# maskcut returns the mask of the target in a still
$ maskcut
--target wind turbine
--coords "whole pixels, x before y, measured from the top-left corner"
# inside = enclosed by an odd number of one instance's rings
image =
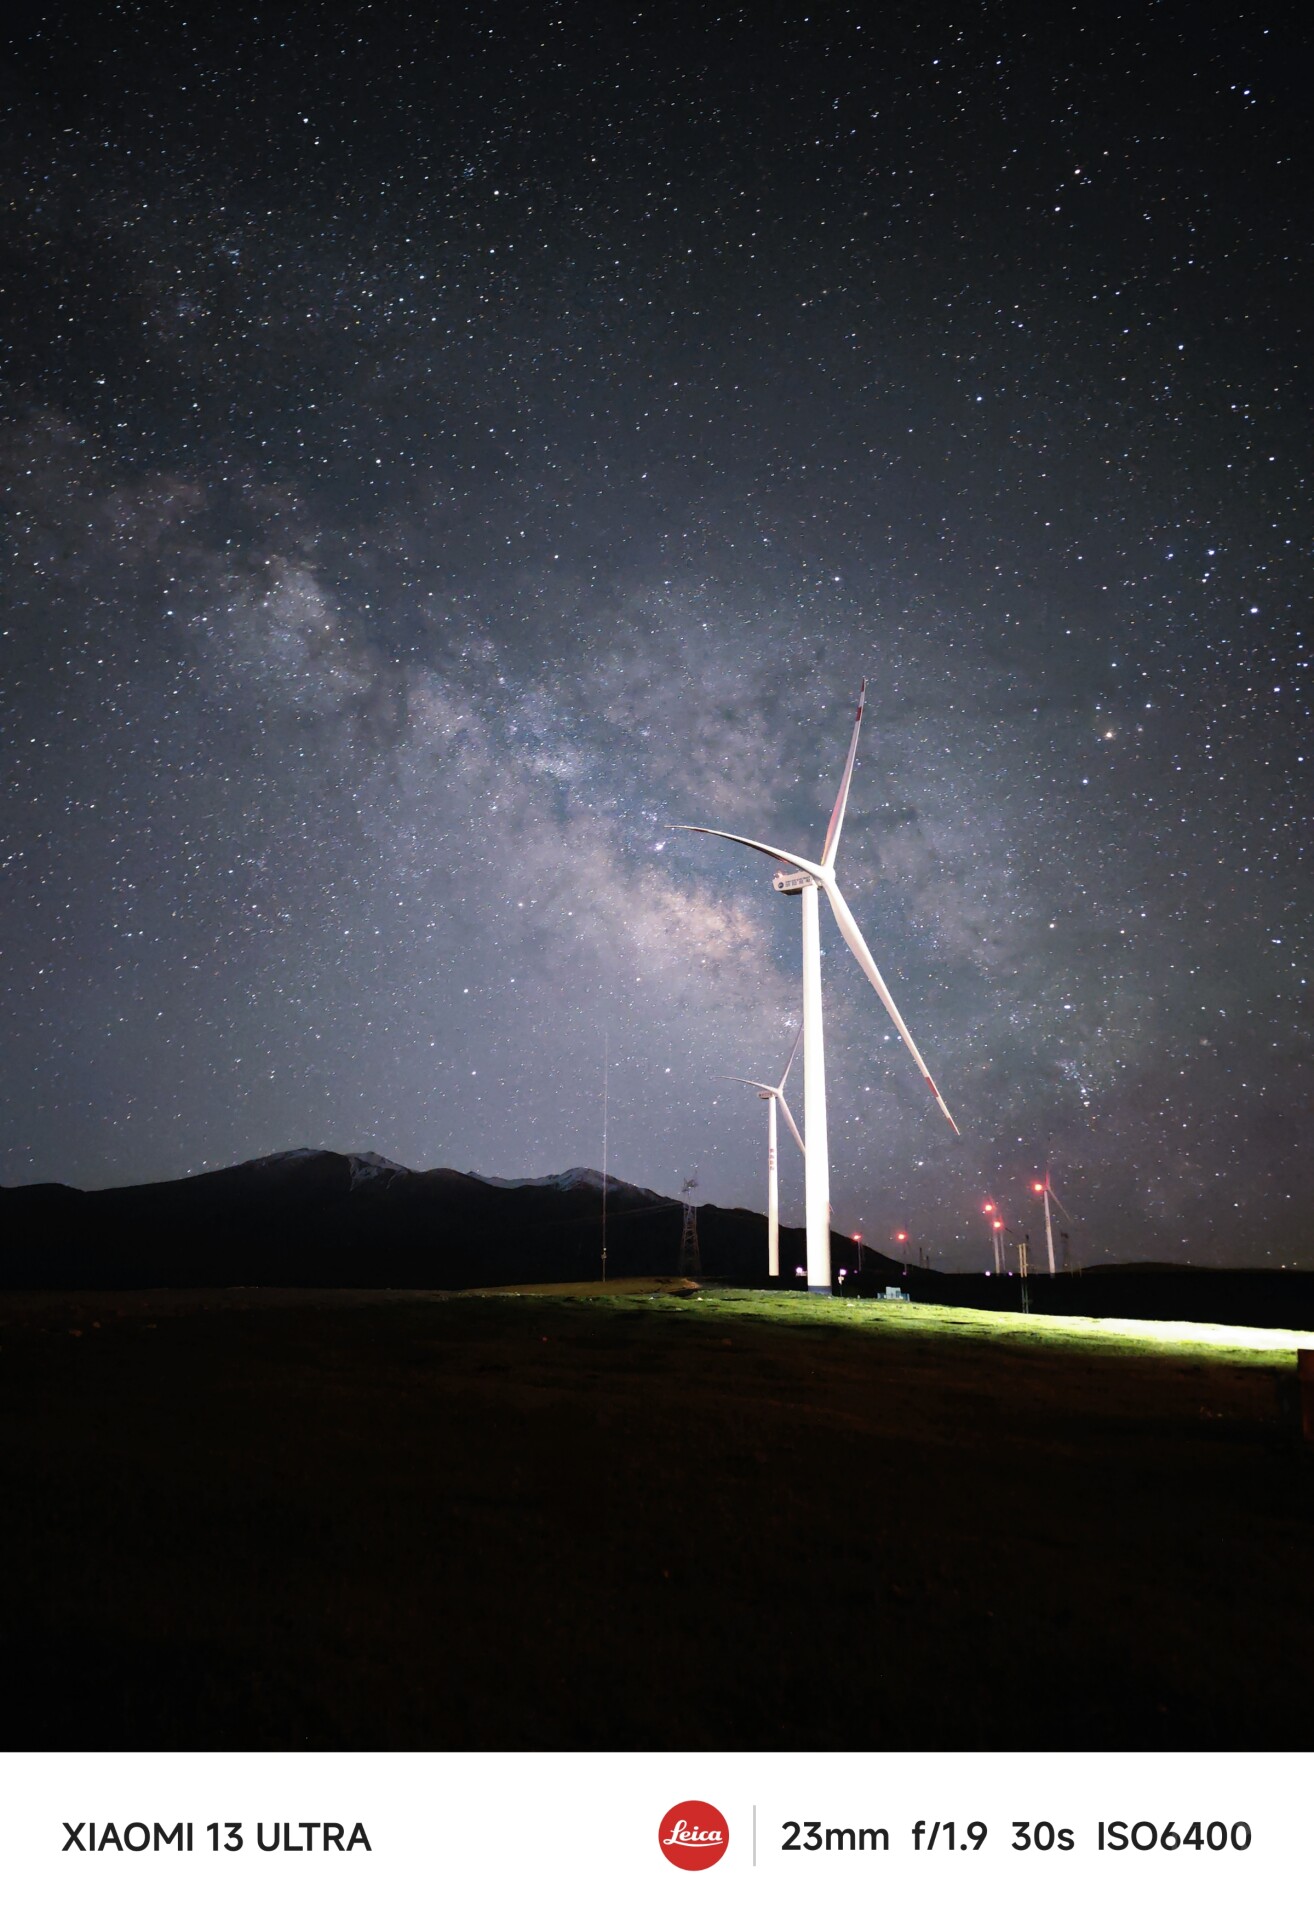
[[[1052,1199],[1068,1221],[1072,1223],[1072,1217],[1053,1188],[1048,1168],[1043,1182],[1032,1182],[1032,1192],[1043,1195],[1044,1201],[1045,1224],[1049,1272],[1052,1277],[1056,1271],[1050,1203]]]
[[[734,1076],[725,1077],[757,1090],[759,1098],[768,1101],[768,1275],[773,1279],[779,1277],[779,1221],[777,1147],[777,1105],[783,1113],[787,1124],[806,1160],[806,1148],[784,1095],[784,1087],[793,1063],[802,1034],[801,1028],[795,1039],[786,1067],[779,1083],[773,1086]]]
[[[819,891],[825,893],[840,931],[884,1005],[942,1112],[956,1135],[959,1131],[903,1020],[835,880],[834,868],[852,779],[865,700],[865,679],[861,687],[852,735],[838,796],[831,816],[819,862],[746,837],[711,828],[686,826],[676,828],[723,838],[784,863],[788,871],[777,872],[772,882],[777,892],[801,894],[804,1010],[803,1027],[805,1125],[811,1148],[805,1159],[807,1268],[809,1291],[831,1291],[829,1170],[820,961]]]

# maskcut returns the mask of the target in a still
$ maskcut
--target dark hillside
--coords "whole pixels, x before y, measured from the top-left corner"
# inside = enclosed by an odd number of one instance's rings
[[[371,1155],[302,1149],[175,1181],[93,1192],[53,1185],[0,1190],[0,1234],[7,1251],[8,1284],[19,1286],[223,1285],[371,1286],[443,1288],[576,1280],[601,1270],[602,1176],[582,1167],[538,1180],[508,1181],[443,1169],[416,1173]],[[610,1278],[670,1274],[677,1269],[682,1223],[681,1202],[609,1177],[607,1183],[607,1270]],[[764,1284],[767,1221],[755,1212],[706,1206],[697,1210],[703,1271],[739,1284]],[[782,1271],[790,1277],[805,1258],[803,1230],[784,1228],[781,1235]],[[868,1252],[865,1262],[883,1287],[898,1271],[894,1264]],[[853,1243],[835,1235],[832,1254],[836,1268],[853,1261]]]

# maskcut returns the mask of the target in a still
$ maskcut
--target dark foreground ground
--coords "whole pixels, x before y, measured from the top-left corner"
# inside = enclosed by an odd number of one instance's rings
[[[1308,1676],[1314,1656],[1314,1452],[1295,1436],[1291,1356],[1141,1344],[1028,1322],[772,1296],[666,1300],[235,1294],[0,1296],[0,1493],[6,1568],[0,1591],[6,1748],[1308,1748]]]

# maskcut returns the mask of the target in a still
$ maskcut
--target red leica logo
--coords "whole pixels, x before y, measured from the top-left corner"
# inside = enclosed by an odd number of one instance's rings
[[[712,1866],[724,1855],[729,1843],[728,1825],[718,1809],[706,1802],[691,1800],[672,1807],[660,1822],[659,1839],[663,1854],[673,1864],[685,1870],[697,1871]]]

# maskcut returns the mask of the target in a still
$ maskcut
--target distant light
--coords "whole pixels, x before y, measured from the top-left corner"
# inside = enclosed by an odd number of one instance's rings
[[[1036,1182],[1033,1185],[1033,1191],[1039,1194],[1045,1191],[1044,1183]]]
[[[908,1238],[907,1232],[900,1230],[894,1236],[897,1242],[906,1242]]]

